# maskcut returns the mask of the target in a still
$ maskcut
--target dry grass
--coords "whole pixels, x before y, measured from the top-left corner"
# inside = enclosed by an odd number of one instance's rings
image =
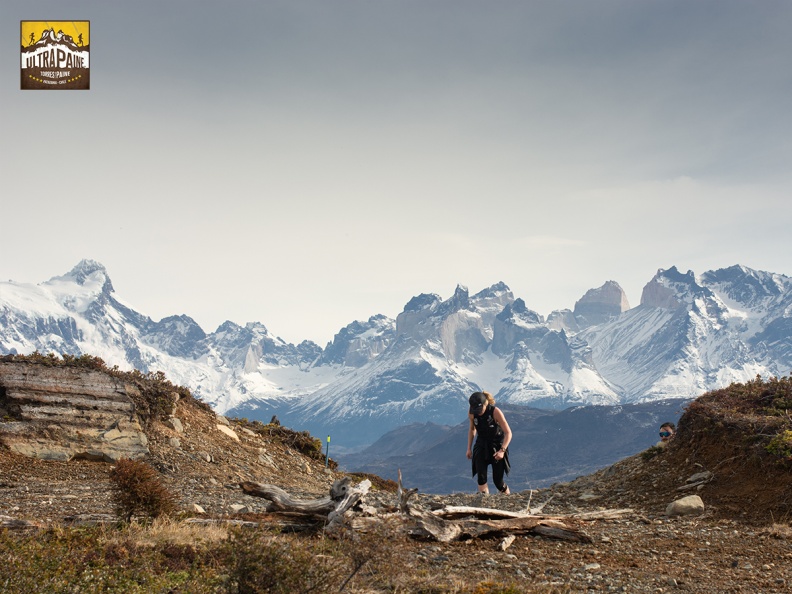
[[[792,526],[785,524],[781,524],[775,523],[764,530],[765,534],[774,538],[785,540],[792,540]]]
[[[155,547],[167,544],[199,546],[206,544],[217,543],[227,540],[229,535],[227,527],[218,523],[190,523],[169,518],[158,518],[149,523],[142,523],[132,522],[124,532],[112,531],[107,532],[105,538],[107,543],[131,543],[137,546],[144,546]]]

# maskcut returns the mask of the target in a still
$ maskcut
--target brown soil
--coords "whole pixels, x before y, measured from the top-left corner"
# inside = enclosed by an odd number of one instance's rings
[[[562,516],[580,511],[629,508],[634,510],[617,519],[571,522],[593,540],[588,544],[521,535],[505,552],[498,549],[499,539],[448,543],[394,538],[389,545],[408,578],[453,591],[470,591],[481,581],[514,585],[518,592],[792,592],[792,529],[789,525],[792,502],[792,473],[788,462],[767,452],[761,437],[782,421],[732,409],[724,410],[703,396],[683,415],[676,438],[665,448],[633,456],[597,473],[539,491],[485,496],[470,494],[438,495],[420,494],[410,500],[421,506],[472,505],[521,511],[544,503],[543,513]],[[258,425],[254,436],[244,431],[246,424],[232,420],[231,425],[241,439],[237,442],[218,430],[215,414],[187,399],[179,403],[175,412],[186,428],[181,434],[158,422],[148,429],[151,455],[147,461],[160,471],[166,484],[179,495],[182,508],[191,512],[196,503],[212,518],[235,518],[230,506],[241,503],[250,509],[242,517],[267,522],[266,501],[242,494],[240,480],[276,484],[296,497],[322,497],[342,474],[325,468],[323,460],[308,458],[277,438],[274,427]],[[79,514],[113,514],[109,464],[89,461],[49,462],[25,458],[0,448],[0,515],[42,523],[58,523]],[[690,493],[702,497],[706,511],[700,516],[665,517],[667,504]],[[397,502],[390,483],[381,480],[372,491],[372,501],[390,506]],[[692,474],[710,470],[713,479],[692,490],[680,490]],[[353,581],[345,591],[355,591]]]

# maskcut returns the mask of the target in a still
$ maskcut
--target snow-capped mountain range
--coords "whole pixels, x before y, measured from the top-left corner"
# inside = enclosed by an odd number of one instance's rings
[[[425,293],[411,299],[395,320],[379,314],[344,327],[325,348],[307,340],[295,346],[271,335],[263,324],[254,321],[243,326],[227,321],[208,334],[188,315],[175,315],[156,322],[117,299],[106,269],[95,261],[83,260],[70,272],[37,285],[0,282],[0,354],[42,352],[96,355],[121,368],[164,372],[172,382],[186,386],[220,412],[266,421],[275,413],[286,425],[318,435],[334,432],[346,446],[369,443],[395,427],[420,421],[455,425],[467,416],[467,396],[480,388],[492,392],[500,403],[557,409],[584,404],[626,404],[673,398],[692,398],[735,381],[789,374],[792,369],[792,278],[738,266],[697,274],[670,269],[658,271],[644,288],[640,306],[630,308],[622,289],[614,280],[587,292],[572,309],[554,311],[545,320],[501,282],[472,295],[460,285],[449,299]]]

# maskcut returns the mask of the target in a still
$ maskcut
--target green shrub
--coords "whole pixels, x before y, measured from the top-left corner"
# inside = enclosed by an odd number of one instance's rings
[[[653,458],[664,451],[664,446],[653,446],[641,453],[641,457],[643,461],[647,461]]]
[[[789,461],[792,461],[792,431],[788,430],[784,430],[784,431],[774,436],[764,448],[770,453]]]
[[[323,450],[323,445],[321,440],[312,436],[309,431],[298,431],[273,423],[265,424],[259,421],[250,421],[244,418],[232,419],[238,424],[263,436],[273,439],[294,450],[314,460],[325,462],[325,454]],[[331,458],[327,462],[329,468],[334,470],[338,468],[338,463]]]
[[[172,514],[177,508],[175,495],[164,486],[156,470],[146,463],[122,458],[116,464],[110,475],[113,486],[113,499],[119,515],[128,522],[136,514],[142,514],[150,518],[155,518]]]

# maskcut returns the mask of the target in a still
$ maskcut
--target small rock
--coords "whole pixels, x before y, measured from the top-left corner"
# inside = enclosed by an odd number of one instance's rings
[[[713,475],[710,471],[705,471],[703,472],[695,473],[689,477],[686,481],[688,484],[701,482],[703,481],[707,481],[711,479]]]
[[[585,565],[584,568],[585,571],[592,571],[599,570],[602,566],[598,563],[591,563]]]
[[[593,501],[597,500],[601,498],[602,497],[598,495],[591,492],[586,492],[581,494],[578,498],[579,500],[586,501]]]
[[[217,429],[231,438],[236,441],[240,441],[239,437],[233,429],[226,425],[221,424],[217,424],[216,427]]]
[[[194,512],[200,514],[204,514],[206,513],[203,507],[196,503],[193,503],[192,508]]]
[[[178,433],[183,433],[184,429],[183,425],[180,419],[174,416],[167,419],[167,424],[174,430]]]
[[[704,511],[704,504],[700,496],[696,495],[691,495],[677,500],[669,504],[666,509],[665,514],[669,516],[699,514]]]

